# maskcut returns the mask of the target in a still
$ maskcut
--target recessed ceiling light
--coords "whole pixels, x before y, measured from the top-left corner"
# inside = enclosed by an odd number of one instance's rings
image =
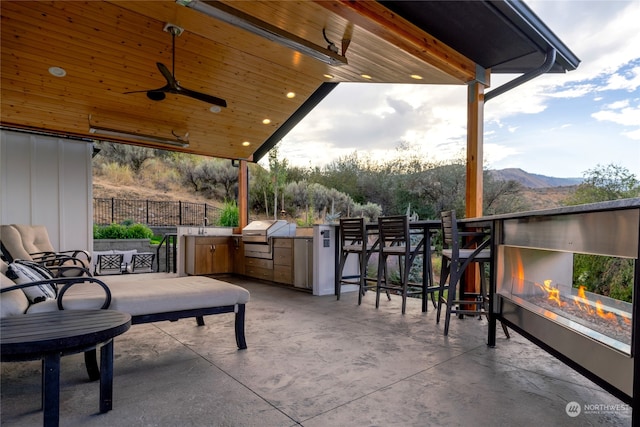
[[[242,141],[242,145],[246,147],[251,145],[252,144],[248,141],[244,141],[243,143]]]
[[[216,105],[214,105],[209,108],[209,110],[210,112],[215,113],[219,113],[221,111],[221,107]]]
[[[410,77],[413,79],[417,80],[421,80],[424,78],[421,76],[416,74],[412,74]]]
[[[368,80],[372,79],[372,77],[370,75],[366,74],[361,74],[361,77]]]
[[[51,75],[58,77],[65,77],[67,73],[66,72],[63,68],[55,66],[53,66],[48,69],[48,70]]]
[[[324,74],[324,77],[328,79],[333,79],[334,77],[333,75],[329,74]]]
[[[266,125],[270,124],[271,122],[271,120],[267,118],[263,119],[262,123]]]
[[[287,98],[291,99],[295,97],[296,96],[295,92],[288,92],[286,96],[287,96]]]

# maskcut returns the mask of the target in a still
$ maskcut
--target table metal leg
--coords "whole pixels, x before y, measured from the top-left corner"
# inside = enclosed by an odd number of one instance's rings
[[[59,411],[60,373],[60,364],[61,354],[57,352],[46,354],[43,360],[43,401],[44,411],[43,415],[44,421],[43,423],[45,427],[57,427],[59,424]]]
[[[114,356],[113,340],[110,340],[102,346],[100,353],[101,358],[100,373],[100,412],[102,413],[112,410],[113,376],[113,354]]]
[[[97,354],[96,349],[92,349],[85,352],[84,354],[85,366],[90,380],[93,381],[100,379],[100,374],[97,362]]]

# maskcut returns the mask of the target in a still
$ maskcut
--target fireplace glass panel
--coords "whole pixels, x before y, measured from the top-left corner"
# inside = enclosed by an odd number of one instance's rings
[[[633,283],[635,260],[622,258],[577,254],[536,249],[503,246],[499,248],[510,262],[502,266],[498,272],[498,293],[542,316],[627,354],[630,354],[632,331],[632,304],[619,298],[630,299]],[[588,266],[610,267],[610,271],[603,276],[600,269],[596,273],[589,270]],[[622,284],[612,289],[612,276],[616,276],[615,281]],[[616,298],[599,294],[598,289],[603,293],[608,293]],[[585,284],[597,291],[590,292]]]

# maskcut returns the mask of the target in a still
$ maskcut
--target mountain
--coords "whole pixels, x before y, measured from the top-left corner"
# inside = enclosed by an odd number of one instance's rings
[[[580,184],[584,180],[581,178],[560,178],[550,177],[542,175],[529,173],[519,168],[506,168],[508,169],[494,170],[490,171],[495,179],[506,181],[512,180],[518,182],[528,188],[545,188],[554,187],[575,186]]]

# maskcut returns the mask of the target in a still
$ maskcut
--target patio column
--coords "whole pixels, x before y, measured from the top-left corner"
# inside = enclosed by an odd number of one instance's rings
[[[467,131],[467,151],[466,174],[466,218],[482,217],[483,209],[483,123],[484,101],[484,93],[485,85],[477,81],[473,81],[468,84]]]
[[[476,80],[468,83],[467,132],[466,190],[465,203],[466,218],[481,217],[483,212],[483,128],[484,94],[485,84]],[[461,292],[470,293],[476,293],[476,285],[480,280],[478,267],[468,268],[465,272],[461,285]],[[471,310],[474,306],[467,306]]]
[[[248,183],[249,179],[248,172],[248,162],[245,160],[240,160],[238,171],[238,198],[239,220],[239,226],[241,230],[248,225],[248,216],[249,200]]]

